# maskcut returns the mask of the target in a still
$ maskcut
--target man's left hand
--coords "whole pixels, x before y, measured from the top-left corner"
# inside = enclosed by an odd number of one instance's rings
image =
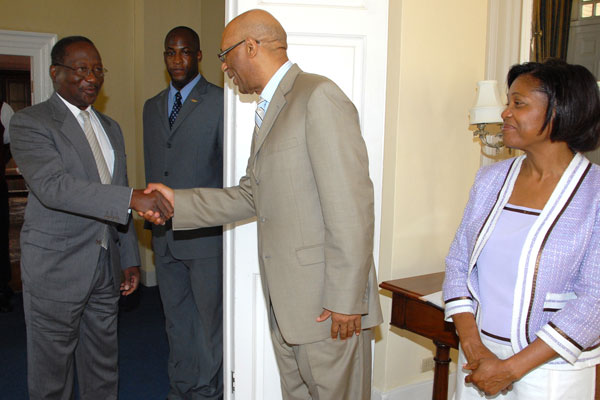
[[[359,335],[361,330],[361,314],[343,314],[324,309],[320,316],[315,320],[318,322],[322,322],[331,317],[331,337],[335,340],[339,336],[342,341],[352,337],[354,334]]]
[[[127,296],[132,293],[136,290],[139,284],[140,278],[140,272],[139,267],[135,266],[127,268],[123,271],[124,275],[124,281],[121,283],[120,288],[122,295]]]

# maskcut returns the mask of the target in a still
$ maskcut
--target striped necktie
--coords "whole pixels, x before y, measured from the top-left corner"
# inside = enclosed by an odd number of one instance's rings
[[[102,184],[110,184],[112,179],[105,159],[101,149],[96,135],[92,125],[88,111],[82,110],[80,113],[84,124],[83,128],[85,136],[89,144],[93,154],[100,178]],[[107,249],[108,237],[108,226],[105,225],[102,234],[102,238],[99,244],[105,249]]]
[[[268,102],[265,99],[261,98],[257,105],[257,107],[255,113],[255,123],[258,131],[260,128],[265,115],[267,106],[268,106]]]
[[[105,159],[101,149],[96,135],[92,125],[88,111],[82,110],[80,114],[83,120],[83,125],[84,133],[92,151],[96,164],[100,178],[101,182],[104,184],[111,184],[111,175],[109,170]]]
[[[178,114],[181,109],[182,105],[182,96],[180,92],[178,91],[175,95],[175,100],[171,113],[169,117],[169,122],[170,128],[172,128],[176,120]]]

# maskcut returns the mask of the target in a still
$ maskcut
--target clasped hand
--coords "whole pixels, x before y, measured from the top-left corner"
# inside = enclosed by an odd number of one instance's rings
[[[137,211],[139,216],[143,217],[148,221],[157,225],[164,225],[166,221],[174,215],[174,193],[172,189],[162,184],[154,183],[150,183],[145,190],[134,190],[133,192],[131,203],[131,207]],[[139,197],[142,204],[138,207],[134,206],[134,197],[138,198]]]
[[[515,380],[510,369],[506,367],[506,362],[495,357],[493,358],[483,358],[466,364],[463,368],[472,371],[465,379],[465,383],[473,383],[479,389],[487,395],[494,395],[500,392],[505,393],[512,389],[512,384]]]
[[[145,189],[134,189],[131,196],[130,205],[131,208],[138,212],[138,215],[145,218],[145,219],[158,225],[164,225],[166,221],[172,217],[174,212],[172,197],[172,190],[163,185],[163,186],[171,191],[171,197],[169,198],[163,194],[160,190],[149,189],[152,184],[144,190]]]
[[[516,380],[511,370],[508,366],[506,360],[501,360],[482,344],[474,351],[469,351],[470,360],[462,368],[471,372],[465,378],[465,383],[471,383],[474,385],[486,395],[494,395],[501,391],[504,395],[508,391],[512,389],[512,383]]]

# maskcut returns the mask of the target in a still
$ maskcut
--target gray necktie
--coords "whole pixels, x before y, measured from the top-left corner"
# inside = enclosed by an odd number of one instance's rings
[[[80,111],[84,124],[84,131],[86,138],[88,141],[94,157],[102,184],[111,184],[111,175],[101,149],[90,119],[89,113],[84,110]],[[102,233],[102,238],[99,244],[105,249],[107,249],[108,237],[108,226],[105,226]]]
[[[108,167],[92,125],[88,111],[83,110],[79,113],[82,117],[84,124],[84,131],[86,138],[88,141],[94,157],[97,167],[101,182],[104,184],[111,184],[111,176]]]

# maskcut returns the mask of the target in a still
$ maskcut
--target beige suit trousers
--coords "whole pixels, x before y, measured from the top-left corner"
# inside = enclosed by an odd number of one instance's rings
[[[364,329],[359,336],[354,335],[351,339],[343,341],[339,339],[335,340],[330,338],[312,343],[297,345],[288,344],[283,338],[271,307],[270,316],[272,341],[281,378],[283,400],[365,400],[371,398],[371,342],[373,337],[371,329]],[[324,324],[330,324],[330,319],[328,319]]]

